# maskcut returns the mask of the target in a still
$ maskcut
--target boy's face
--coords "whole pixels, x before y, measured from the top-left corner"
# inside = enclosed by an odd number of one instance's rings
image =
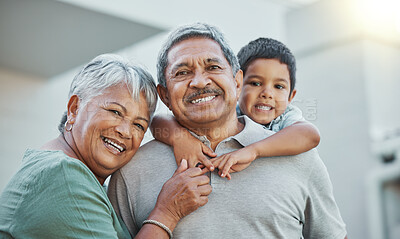
[[[243,88],[239,100],[239,106],[242,112],[256,122],[264,125],[269,123],[284,112],[287,106],[293,98],[296,92],[294,89],[291,95],[290,92],[290,78],[289,71],[286,64],[282,64],[278,59],[269,59],[261,58],[252,61],[248,67],[244,77]]]

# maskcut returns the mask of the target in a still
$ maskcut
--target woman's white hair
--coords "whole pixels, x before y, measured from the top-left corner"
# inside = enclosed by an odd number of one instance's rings
[[[71,84],[68,99],[73,95],[77,95],[80,100],[80,107],[84,107],[92,98],[101,94],[105,89],[122,83],[126,84],[134,100],[140,100],[140,93],[144,93],[149,110],[150,118],[153,116],[157,103],[157,92],[154,80],[150,73],[141,66],[133,64],[127,60],[118,55],[112,54],[104,54],[98,56],[89,62],[74,78]],[[65,112],[58,128],[62,134],[64,131],[64,126],[67,119],[67,112]]]

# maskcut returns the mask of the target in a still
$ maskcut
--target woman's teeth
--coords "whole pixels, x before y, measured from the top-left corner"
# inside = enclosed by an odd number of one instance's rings
[[[118,151],[123,152],[124,150],[124,148],[116,143],[107,138],[106,138],[102,136],[103,141],[107,143],[111,146],[112,146],[118,150]]]
[[[206,102],[211,100],[215,98],[217,96],[207,96],[207,97],[196,99],[191,101],[191,103],[195,104],[198,103]]]

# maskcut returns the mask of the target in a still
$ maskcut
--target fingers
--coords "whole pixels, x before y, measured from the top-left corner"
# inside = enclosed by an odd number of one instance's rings
[[[221,159],[218,165],[218,168],[220,172],[221,177],[222,175],[222,171],[226,163],[230,158],[229,155],[223,155],[221,158]]]
[[[174,177],[177,173],[178,174],[186,170],[187,168],[188,170],[188,164],[186,160],[184,159],[182,159],[180,164],[179,167],[178,167],[173,175]]]
[[[208,201],[208,195],[212,192],[212,188],[211,186],[207,184],[208,185],[199,186],[197,190],[200,196],[199,195],[199,200],[198,202],[199,206],[204,206]]]
[[[199,203],[198,201],[199,206],[205,206],[203,205],[207,204],[208,200],[208,196],[200,196],[199,199]]]
[[[206,146],[207,145],[202,144],[202,150],[205,155],[209,155],[208,156],[213,158],[217,156],[217,155],[213,150]]]
[[[197,167],[195,168],[190,168],[186,170],[186,171],[182,173],[185,176],[187,176],[192,178],[204,175],[205,173],[209,171],[207,168],[203,168],[203,169]],[[209,178],[206,176],[205,176],[205,177]]]
[[[228,173],[229,175],[229,170],[231,169],[232,165],[236,164],[238,162],[235,162],[235,160],[231,158],[228,160],[227,160],[223,166],[222,170],[221,177],[225,177]]]
[[[212,171],[216,168],[214,166],[208,158],[204,157],[203,157],[199,159],[201,164],[203,165],[211,171]]]
[[[197,190],[200,196],[208,196],[212,191],[212,187],[208,184],[204,185],[198,186],[198,190]]]

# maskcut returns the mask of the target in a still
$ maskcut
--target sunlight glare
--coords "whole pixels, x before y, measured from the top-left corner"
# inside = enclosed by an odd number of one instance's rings
[[[377,34],[393,35],[397,33],[398,35],[400,32],[400,0],[358,0],[358,6],[359,14],[361,17],[362,23],[366,31]]]

